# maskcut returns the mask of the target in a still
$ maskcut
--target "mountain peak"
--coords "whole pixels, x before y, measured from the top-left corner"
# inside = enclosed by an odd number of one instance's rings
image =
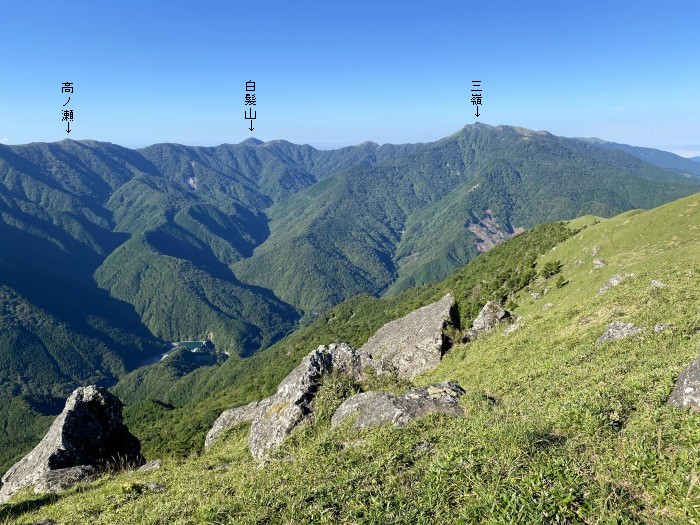
[[[240,145],[249,146],[254,147],[263,144],[263,141],[259,139],[252,137],[241,142]]]

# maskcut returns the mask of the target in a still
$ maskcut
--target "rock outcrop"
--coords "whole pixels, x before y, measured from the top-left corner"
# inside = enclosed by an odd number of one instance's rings
[[[618,286],[620,284],[625,280],[629,278],[633,278],[636,274],[614,274],[599,290],[597,295],[601,295],[608,291],[612,287]]]
[[[63,412],[58,416],[41,442],[28,454],[8,470],[2,478],[3,485],[0,491],[0,502],[4,502],[14,493],[27,486],[34,486],[36,492],[57,492],[65,489],[80,481],[93,479],[107,467],[137,467],[146,462],[140,452],[140,441],[129,432],[122,419],[122,404],[118,398],[103,388],[89,386],[76,389],[68,398]]]
[[[256,415],[258,407],[260,403],[258,401],[254,401],[249,404],[224,411],[217,419],[205,438],[204,450],[208,450],[218,438],[223,431],[240,424],[252,422]]]
[[[378,392],[369,392],[358,394],[346,400],[337,410],[332,418],[331,423],[334,428],[348,418],[357,414],[357,418],[352,427],[356,429],[391,424],[403,427],[407,425],[409,421],[433,413],[442,413],[459,417],[464,415],[464,411],[459,405],[459,398],[466,392],[457,384],[450,381],[425,387],[417,387],[410,390],[400,397]]]
[[[442,331],[450,317],[450,310],[454,300],[452,294],[447,294],[439,301],[427,306],[420,308],[401,318],[386,324],[375,333],[360,350],[380,361],[387,367],[393,367],[399,378],[410,379],[437,366],[446,350],[448,343]]]
[[[689,407],[691,411],[696,412],[700,411],[700,355],[686,367],[683,369],[675,383],[674,388],[668,400],[669,404],[678,408]]]
[[[470,330],[463,336],[463,341],[474,341],[482,334],[491,330],[501,323],[511,323],[516,320],[514,316],[499,304],[489,300],[482,309],[480,313],[475,320]]]
[[[606,262],[604,259],[597,258],[593,260],[593,264],[595,269],[599,269],[605,267],[607,263]]]
[[[626,338],[636,334],[642,331],[641,328],[631,323],[627,323],[619,321],[615,321],[608,324],[600,337],[596,341],[596,345],[608,340],[614,340]]]
[[[402,318],[386,324],[360,349],[354,349],[345,343],[322,346],[305,357],[302,361],[280,384],[275,394],[259,402],[225,411],[218,419],[208,434],[205,443],[205,449],[210,448],[220,434],[229,427],[250,421],[249,448],[254,457],[261,458],[276,448],[303,422],[313,416],[313,400],[324,376],[332,372],[344,374],[354,381],[361,381],[368,369],[377,374],[395,373],[400,378],[411,378],[434,367],[439,363],[448,343],[442,331],[450,317],[453,300],[452,294],[448,294],[439,301],[419,309]]]
[[[286,437],[301,423],[312,415],[312,402],[323,376],[334,371],[347,375],[354,380],[361,380],[365,367],[375,365],[372,357],[362,350],[357,350],[344,343],[322,346],[305,357],[302,361],[280,384],[275,394],[261,401],[257,407],[252,421],[249,439],[249,448],[253,457],[260,458],[279,446]]]

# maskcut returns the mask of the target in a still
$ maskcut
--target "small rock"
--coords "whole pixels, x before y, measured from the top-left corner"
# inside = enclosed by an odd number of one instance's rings
[[[532,299],[534,300],[538,300],[542,297],[541,293],[537,292],[534,292],[530,293]]]
[[[654,333],[659,333],[665,331],[668,327],[668,325],[663,323],[656,323],[653,329]]]
[[[606,266],[606,261],[602,259],[597,258],[593,260],[593,262],[594,268],[598,269]]]
[[[523,325],[522,321],[519,321],[519,322],[512,324],[505,328],[502,334],[502,336],[506,336],[518,329]]]
[[[554,306],[553,303],[546,303],[542,306],[542,310],[545,311],[553,307]]]
[[[651,280],[651,286],[654,288],[662,289],[664,288],[668,288],[668,285],[667,285],[660,281],[656,280]]]
[[[627,279],[635,276],[635,274],[616,274],[611,277],[609,281],[602,286],[599,290],[597,295],[600,295],[604,293],[609,289],[613,287],[617,286]]]
[[[594,246],[591,251],[591,255],[594,256],[600,251],[600,247],[598,246]]]
[[[158,459],[154,460],[152,460],[148,462],[142,466],[138,469],[139,471],[144,472],[160,469],[162,465],[162,460]]]
[[[642,331],[642,329],[634,324],[617,321],[608,324],[600,337],[596,340],[596,344],[599,344],[607,340],[616,340],[626,338],[636,334]]]
[[[423,441],[415,444],[412,450],[413,450],[414,453],[423,454],[430,452],[434,449],[435,445],[432,443]]]
[[[162,493],[166,490],[164,486],[152,481],[148,482],[145,482],[141,484],[142,490],[143,490],[155,493]]]

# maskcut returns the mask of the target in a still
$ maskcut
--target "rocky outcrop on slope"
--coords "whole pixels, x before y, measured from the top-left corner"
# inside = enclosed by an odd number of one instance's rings
[[[409,421],[433,413],[442,413],[458,417],[464,415],[464,411],[459,405],[459,399],[465,392],[458,384],[451,382],[446,382],[424,387],[417,387],[410,390],[400,397],[378,392],[369,392],[358,394],[346,400],[336,411],[332,418],[331,423],[334,428],[350,417],[357,415],[353,428],[358,429],[383,425],[392,424],[403,427],[407,425]]]
[[[323,376],[334,371],[347,375],[354,380],[361,380],[364,368],[374,366],[374,359],[362,350],[357,350],[344,343],[322,346],[305,357],[302,361],[280,384],[275,394],[261,401],[255,411],[255,415],[252,421],[249,439],[249,448],[254,457],[259,458],[280,445],[285,438],[301,423],[312,415],[312,402]]]
[[[439,301],[415,311],[402,318],[386,324],[360,349],[355,349],[345,343],[322,346],[305,357],[302,361],[280,384],[275,394],[261,401],[227,411],[219,417],[207,436],[204,448],[209,448],[224,430],[238,424],[250,421],[249,448],[254,457],[261,458],[279,446],[299,425],[313,416],[313,400],[324,376],[332,372],[344,374],[354,381],[363,381],[367,369],[378,375],[394,373],[401,378],[411,378],[434,367],[439,363],[448,343],[442,331],[450,317],[453,298],[449,293]]]
[[[501,323],[511,323],[518,319],[506,310],[499,304],[489,300],[482,309],[480,313],[475,320],[470,330],[463,336],[463,341],[474,341],[482,334],[491,330]]]
[[[670,405],[680,408],[689,407],[691,411],[696,412],[700,411],[700,355],[686,367],[683,369],[675,383],[674,388],[668,400]]]
[[[2,478],[3,485],[0,491],[0,503],[5,501],[13,494],[26,486],[34,486],[36,492],[57,492],[65,489],[80,481],[93,479],[104,469],[110,467],[136,467],[146,462],[141,454],[139,440],[129,432],[122,419],[122,404],[118,398],[103,388],[89,386],[76,389],[68,398],[63,412],[58,416],[41,442],[28,454],[8,470]]]
[[[611,288],[620,285],[624,280],[635,277],[635,274],[614,274],[599,290],[597,295],[601,295],[608,291]]]
[[[608,340],[616,340],[626,338],[636,334],[642,331],[641,328],[631,323],[627,323],[619,321],[615,321],[608,324],[600,337],[596,341],[596,345]]]
[[[447,294],[439,301],[427,306],[420,308],[401,318],[386,324],[375,333],[360,350],[372,356],[376,360],[382,361],[387,367],[393,367],[398,377],[410,380],[438,365],[449,343],[444,334],[443,330],[450,318],[450,310],[454,301],[452,294]]]

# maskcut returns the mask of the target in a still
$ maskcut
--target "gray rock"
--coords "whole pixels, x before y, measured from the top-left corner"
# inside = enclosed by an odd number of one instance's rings
[[[162,493],[166,490],[164,486],[152,481],[148,482],[141,483],[141,490],[156,493]]]
[[[667,285],[660,281],[656,280],[652,280],[651,282],[651,286],[654,288],[660,288],[658,289],[668,288],[668,285]]]
[[[375,333],[360,350],[389,366],[394,368],[399,378],[412,379],[418,375],[431,369],[438,365],[449,343],[442,332],[450,318],[450,312],[453,302],[452,294],[447,294],[440,301],[418,309],[399,319],[386,324]]]
[[[152,460],[148,462],[142,466],[138,469],[139,471],[144,472],[156,470],[160,469],[162,466],[162,460],[158,459],[154,460]]]
[[[617,286],[627,279],[635,276],[635,274],[615,274],[610,278],[608,282],[603,285],[599,290],[597,295],[601,295],[611,288]]]
[[[9,469],[2,478],[4,484],[0,490],[0,502],[5,502],[17,491],[28,486],[34,486],[36,492],[52,492],[65,489],[79,481],[91,479],[104,469],[111,467],[136,467],[146,462],[140,452],[140,442],[122,422],[122,404],[118,398],[103,388],[89,386],[76,389],[67,400],[64,410],[55,420],[45,437],[33,450]]]
[[[512,315],[499,304],[489,300],[482,309],[480,313],[475,320],[471,328],[464,337],[462,341],[474,341],[482,334],[491,330],[500,323],[511,323],[516,319]]]
[[[35,492],[40,493],[57,493],[68,489],[80,482],[95,481],[100,475],[98,469],[92,466],[84,465],[47,471],[42,477],[38,479],[35,485]]]
[[[346,400],[337,410],[332,419],[332,427],[340,424],[346,419],[357,414],[357,418],[351,428],[357,429],[390,424],[402,427],[407,425],[409,421],[433,413],[442,413],[458,417],[464,416],[464,411],[459,405],[459,398],[464,394],[464,390],[457,384],[452,382],[447,382],[424,387],[417,387],[410,390],[400,398],[387,393],[371,392],[356,395]]]
[[[235,409],[223,413],[207,436],[204,448],[209,448],[223,429],[250,420],[249,448],[253,456],[259,459],[278,447],[298,426],[312,416],[314,398],[324,375],[335,371],[346,375],[355,381],[362,380],[368,368],[379,374],[394,372],[401,378],[411,378],[438,365],[449,342],[442,332],[449,317],[454,297],[448,294],[439,301],[419,309],[402,318],[386,324],[360,349],[355,349],[344,343],[322,346],[305,357],[302,361],[279,385],[276,393],[258,403]]]
[[[224,411],[217,419],[205,438],[204,450],[208,450],[214,443],[222,432],[237,425],[252,422],[255,417],[259,405],[259,401],[254,401],[246,405],[241,406]]]
[[[675,383],[674,388],[668,400],[669,404],[678,408],[688,407],[691,411],[696,412],[700,411],[700,355],[685,368],[681,372]]]
[[[659,333],[664,331],[670,327],[666,324],[662,323],[656,323],[653,329],[654,333]]]
[[[502,336],[506,336],[518,329],[522,326],[523,322],[524,321],[519,321],[516,323],[512,324],[504,329]]]
[[[538,292],[531,292],[530,294],[532,299],[535,300],[539,300],[542,296],[542,294]]]
[[[252,421],[249,439],[249,449],[254,457],[260,458],[279,446],[288,435],[300,424],[311,416],[313,399],[324,375],[335,371],[349,375],[354,380],[361,379],[365,366],[373,366],[373,360],[365,351],[353,349],[346,343],[323,346],[305,357],[302,361],[280,384],[274,395],[261,401],[255,411],[255,415]]]
[[[491,330],[497,325],[502,322],[510,322],[512,315],[499,304],[491,301],[488,301],[472,325],[472,329],[480,333]]]
[[[597,258],[593,260],[593,262],[594,268],[598,269],[606,266],[606,261],[602,259],[598,258]]]
[[[626,338],[636,334],[642,331],[642,329],[634,324],[617,321],[608,324],[600,337],[596,340],[596,344],[599,344],[607,340],[616,340]]]
[[[395,399],[395,396],[377,391],[368,392],[357,394],[345,400],[336,411],[332,417],[331,422],[331,427],[334,428],[347,418],[362,411],[368,406],[381,400],[388,400]]]
[[[600,247],[598,246],[594,246],[591,251],[591,255],[594,256],[600,251]]]
[[[549,302],[547,303],[546,303],[542,306],[542,310],[544,311],[548,310],[554,306],[553,303]]]

